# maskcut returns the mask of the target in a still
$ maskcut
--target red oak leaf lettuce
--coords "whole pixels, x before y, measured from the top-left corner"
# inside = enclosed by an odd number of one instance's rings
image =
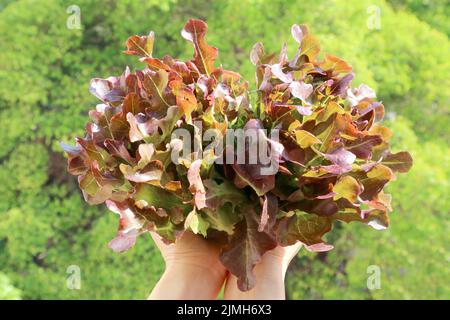
[[[68,156],[68,172],[77,176],[85,200],[90,204],[106,203],[109,209],[119,215],[118,235],[108,244],[113,250],[122,252],[134,245],[138,235],[155,230],[166,242],[175,242],[187,229],[206,238],[221,238],[223,245],[220,260],[229,271],[238,277],[240,290],[250,290],[255,284],[253,269],[265,253],[279,245],[286,246],[301,241],[309,251],[328,251],[334,247],[324,241],[324,237],[332,228],[335,221],[357,221],[381,230],[388,226],[391,197],[384,193],[385,186],[394,179],[397,172],[407,172],[413,164],[408,152],[391,153],[389,143],[392,132],[380,123],[384,115],[384,106],[376,100],[375,92],[366,85],[351,88],[353,75],[351,66],[338,57],[328,54],[319,60],[320,43],[305,25],[294,25],[291,30],[297,49],[292,59],[288,58],[285,44],[279,54],[267,53],[261,43],[254,45],[249,57],[256,70],[256,90],[250,90],[239,74],[216,65],[219,50],[206,42],[207,24],[199,20],[189,20],[180,35],[193,45],[194,52],[192,60],[180,61],[167,55],[160,59],[153,56],[154,33],[144,36],[132,36],[126,42],[125,54],[138,56],[144,67],[132,73],[127,67],[121,76],[91,80],[90,92],[101,101],[89,114],[91,120],[86,126],[85,138],[77,138],[75,146],[62,145]],[[224,143],[238,138],[229,134],[234,129],[249,132],[254,129],[262,129],[250,140],[243,140],[241,145],[223,147]],[[172,156],[191,146],[198,146],[191,152],[183,153],[175,161]],[[269,154],[254,152],[254,145],[267,147]],[[190,134],[188,138],[174,135],[179,128]],[[211,132],[217,133],[214,139],[204,137]]]

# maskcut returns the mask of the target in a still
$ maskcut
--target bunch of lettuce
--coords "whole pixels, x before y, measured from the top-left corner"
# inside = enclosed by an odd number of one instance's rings
[[[286,246],[301,241],[309,251],[325,251],[334,248],[322,239],[331,230],[334,221],[359,221],[381,230],[388,226],[391,197],[382,191],[387,183],[395,178],[395,172],[407,172],[413,163],[408,152],[390,153],[389,146],[390,130],[379,123],[384,115],[384,105],[375,100],[375,94],[368,86],[348,87],[353,77],[352,68],[337,56],[329,55],[318,61],[319,43],[304,25],[294,25],[291,31],[298,48],[294,57],[288,60],[285,44],[279,55],[266,53],[261,43],[256,43],[249,56],[256,69],[256,89],[250,90],[239,74],[217,66],[218,49],[205,43],[207,24],[199,20],[189,20],[180,34],[194,46],[194,59],[183,62],[166,55],[161,59],[152,56],[154,35],[130,37],[126,42],[126,54],[137,55],[146,67],[133,73],[127,68],[121,76],[91,80],[90,92],[103,102],[89,112],[91,120],[85,127],[86,137],[77,139],[74,147],[62,144],[68,155],[68,172],[76,176],[85,199],[90,205],[103,203],[120,217],[118,234],[108,245],[116,251],[122,252],[134,245],[138,235],[151,231],[157,232],[166,242],[173,242],[188,229],[221,246],[221,261],[230,272],[237,276],[240,290],[250,290],[256,282],[252,270],[265,252],[279,245]],[[269,147],[271,160],[276,163],[277,170],[269,174],[260,173],[268,166],[257,158],[256,162],[238,162],[235,155],[231,162],[218,161],[230,148],[210,148],[226,140],[227,133],[238,128],[243,132],[256,129],[267,129],[255,137],[256,141],[265,141]],[[174,160],[171,155],[180,151],[185,144],[197,145],[197,150]],[[191,134],[188,140],[173,136],[175,129],[184,129]],[[250,157],[252,142],[247,141],[241,146],[245,159]],[[211,129],[219,134],[214,139],[204,139],[203,134]],[[272,139],[270,133],[277,130],[279,139]]]

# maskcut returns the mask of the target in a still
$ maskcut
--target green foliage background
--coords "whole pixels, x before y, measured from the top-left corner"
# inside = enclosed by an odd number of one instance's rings
[[[90,78],[121,73],[126,65],[137,67],[134,59],[121,54],[128,35],[156,32],[156,56],[170,55],[189,59],[192,48],[178,35],[185,22],[192,17],[205,19],[210,26],[209,41],[220,48],[221,61],[226,68],[238,69],[252,83],[253,76],[248,54],[253,44],[261,40],[269,50],[279,50],[283,41],[290,43],[290,26],[294,23],[307,23],[321,41],[323,51],[338,55],[353,65],[357,76],[353,84],[365,82],[375,89],[387,108],[389,125],[394,129],[394,149],[409,149],[415,161],[414,168],[389,186],[394,198],[390,230],[376,231],[364,225],[336,225],[329,239],[337,249],[325,254],[301,253],[290,269],[287,280],[288,297],[294,299],[444,299],[450,298],[449,211],[450,151],[449,108],[450,82],[449,2],[445,0],[302,0],[295,1],[269,0],[105,0],[100,3],[93,0],[24,0],[20,1],[0,0],[0,299],[144,299],[163,272],[163,263],[149,236],[139,239],[136,247],[124,254],[115,254],[105,245],[115,234],[117,218],[102,207],[91,207],[85,204],[74,179],[65,172],[66,162],[57,142],[61,140],[68,142],[82,133],[88,112],[98,101],[87,91]],[[67,267],[77,265],[81,270],[81,290],[67,289]],[[66,24],[70,4],[81,8],[81,29],[67,29]],[[373,264],[381,270],[381,288],[373,291],[367,288],[368,268]],[[380,29],[369,28],[367,24],[380,12]]]

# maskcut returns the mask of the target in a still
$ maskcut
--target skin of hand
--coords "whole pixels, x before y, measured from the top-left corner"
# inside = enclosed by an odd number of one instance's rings
[[[229,273],[221,263],[219,259],[220,249],[214,244],[207,241],[202,237],[186,231],[175,244],[167,244],[163,242],[160,236],[151,231],[152,238],[161,252],[166,265],[164,273],[148,297],[149,300],[182,299],[190,300],[201,299],[215,299],[226,281],[224,299],[285,299],[284,278],[290,262],[297,254],[302,245],[298,243],[288,247],[278,247],[264,254],[260,263],[255,266],[256,285],[253,289],[246,292],[240,291],[237,286],[237,278]]]
[[[219,260],[220,249],[214,244],[207,241],[202,237],[189,232],[184,232],[182,236],[177,240],[176,244],[167,244],[163,242],[160,236],[153,232],[150,233],[152,237],[162,254],[166,267],[163,275],[156,285],[148,298],[152,300],[177,299],[195,300],[196,299],[216,299],[220,291],[227,276],[227,272],[225,268]]]
[[[284,285],[285,275],[289,265],[292,260],[298,253],[302,245],[301,243],[297,243],[291,246],[285,247],[279,246],[272,250],[265,253],[262,258],[261,262],[255,266],[254,271],[256,278],[256,284],[254,288],[245,292],[239,291],[237,284],[237,278],[233,275],[229,273],[226,283],[224,294],[224,299],[229,300],[285,300],[285,287]]]

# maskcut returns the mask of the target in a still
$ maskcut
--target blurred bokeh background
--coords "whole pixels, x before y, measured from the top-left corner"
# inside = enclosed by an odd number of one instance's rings
[[[363,82],[374,88],[386,107],[388,117],[385,121],[394,131],[393,150],[410,150],[414,159],[414,166],[408,174],[399,176],[387,189],[394,195],[390,229],[380,232],[361,224],[337,224],[327,239],[336,246],[333,251],[321,254],[301,253],[291,266],[287,280],[288,299],[450,299],[449,182],[450,132],[449,128],[450,62],[449,20],[450,4],[448,0],[178,0],[68,0],[14,1],[0,0],[0,299],[144,299],[163,272],[162,260],[149,237],[141,237],[133,249],[123,254],[115,254],[106,246],[116,233],[117,217],[102,206],[91,207],[84,203],[75,178],[65,173],[66,161],[57,141],[70,142],[82,133],[88,110],[98,102],[87,90],[91,77],[106,77],[120,74],[126,66],[138,67],[135,58],[123,55],[124,42],[129,35],[156,32],[155,55],[161,57],[166,54],[185,59],[191,58],[192,48],[179,34],[188,18],[202,18],[209,24],[208,42],[220,48],[220,62],[228,69],[236,69],[253,84],[253,68],[248,58],[252,44],[261,40],[270,51],[278,51],[284,41],[290,44],[291,54],[296,47],[290,37],[290,26],[295,23],[307,23],[321,41],[322,50],[342,57],[354,67],[356,74],[353,86]],[[374,286],[370,284],[374,276],[381,276]]]

